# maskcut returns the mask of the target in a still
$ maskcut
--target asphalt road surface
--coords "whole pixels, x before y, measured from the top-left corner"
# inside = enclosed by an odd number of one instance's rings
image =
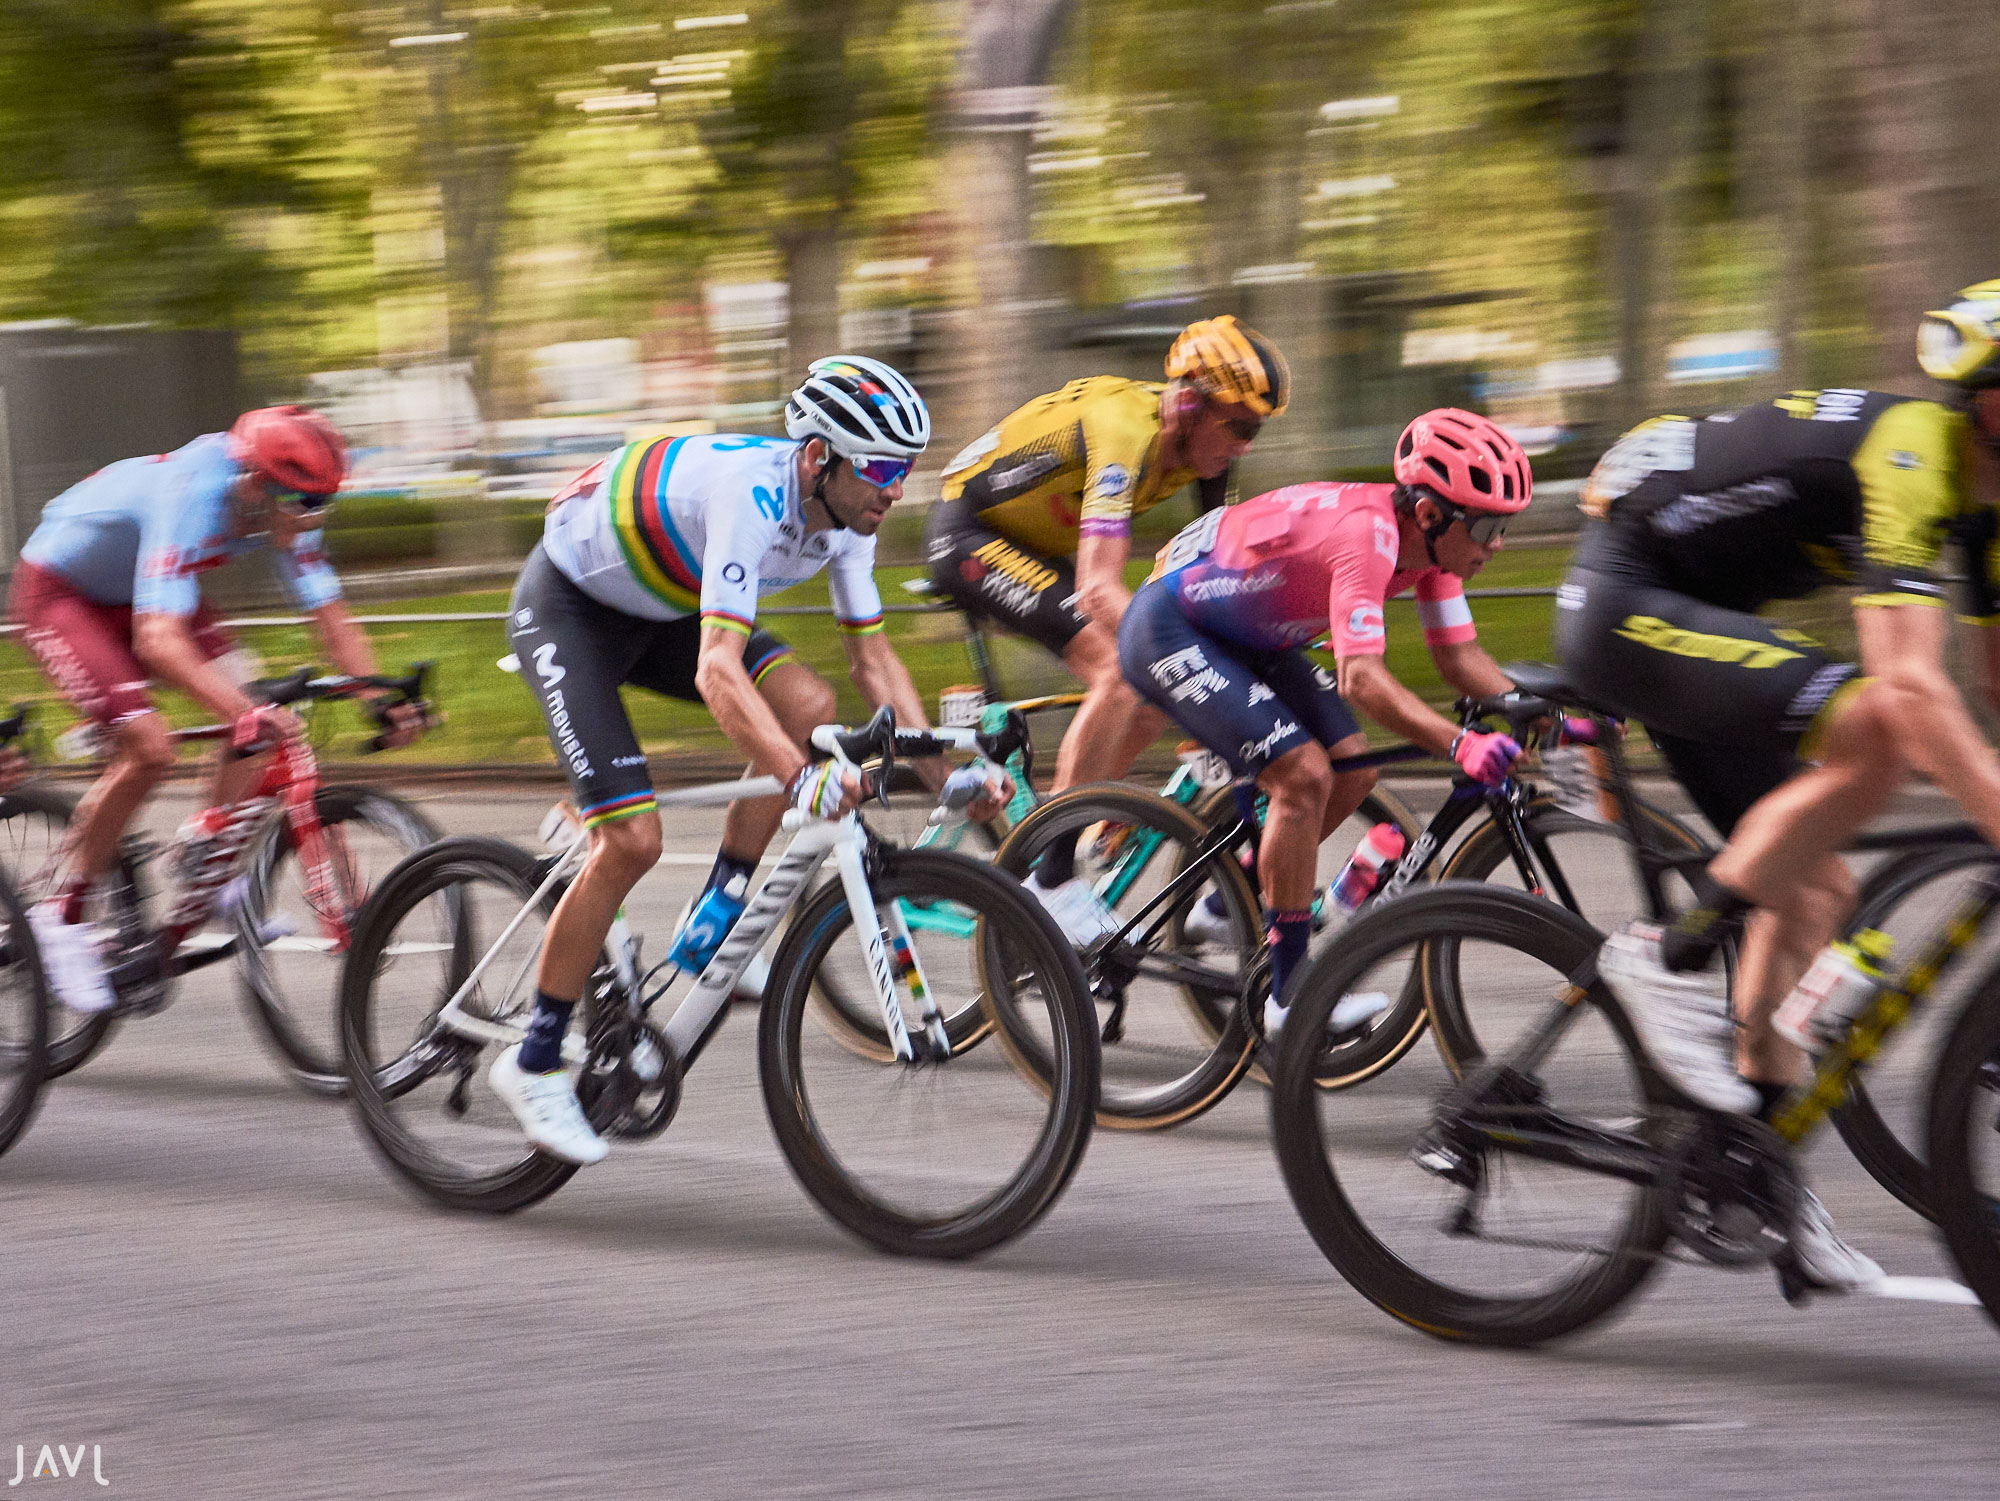
[[[1619,1320],[1542,1352],[1506,1354],[1447,1346],[1401,1327],[1362,1301],[1322,1259],[1291,1207],[1269,1147],[1266,1092],[1248,1083],[1207,1117],[1167,1135],[1098,1133],[1068,1193],[1034,1232],[971,1265],[918,1264],[871,1253],[822,1216],[794,1183],[773,1142],[754,1083],[755,1025],[740,1009],[693,1075],[673,1129],[580,1175],[550,1201],[508,1220],[447,1214],[413,1198],[372,1158],[346,1108],[296,1093],[247,1027],[228,969],[191,977],[171,1010],[127,1026],[101,1057],[52,1090],[26,1139],[0,1163],[7,1346],[0,1364],[0,1480],[36,1466],[42,1446],[92,1446],[109,1486],[26,1475],[16,1495],[82,1492],[153,1497],[1396,1496],[1940,1496],[1989,1490],[2000,1467],[2000,1337],[1978,1309],[1868,1298],[1784,1305],[1769,1274],[1670,1265]],[[1827,1138],[1809,1154],[1808,1172],[1849,1236],[1901,1275],[1948,1275],[1934,1238]],[[633,906],[656,943],[706,870],[716,819],[676,817],[665,862]],[[456,790],[425,801],[446,828],[530,837],[548,794]],[[1443,1077],[1425,1041],[1398,1095]],[[1372,1107],[1364,1091],[1345,1106],[1364,1132]]]

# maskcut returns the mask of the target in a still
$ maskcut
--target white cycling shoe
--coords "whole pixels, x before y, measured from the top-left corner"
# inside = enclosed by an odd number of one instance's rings
[[[72,1011],[94,1014],[114,1007],[117,998],[108,982],[94,924],[67,924],[52,905],[45,903],[30,908],[27,915],[51,989],[59,1002]]]
[[[1227,913],[1212,894],[1195,903],[1182,921],[1182,933],[1189,942],[1203,946],[1236,947],[1238,939]]]
[[[581,1109],[571,1077],[565,1069],[546,1074],[525,1072],[519,1067],[519,1043],[501,1051],[488,1072],[488,1082],[493,1091],[517,1118],[529,1142],[540,1150],[563,1161],[585,1166],[602,1161],[610,1150],[607,1142],[594,1131]]]
[[[1822,1291],[1849,1292],[1865,1290],[1883,1281],[1886,1273],[1873,1259],[1846,1244],[1838,1234],[1824,1205],[1810,1189],[1805,1191],[1789,1246],[1798,1270],[1813,1287]]]
[[[1122,924],[1112,910],[1082,877],[1073,877],[1052,890],[1043,887],[1038,877],[1031,877],[1024,885],[1051,915],[1074,947],[1083,949],[1102,937],[1118,931]]]
[[[1328,1035],[1334,1037],[1359,1029],[1388,1010],[1392,1000],[1387,994],[1379,992],[1346,993],[1334,1007],[1327,1024]],[[1267,1039],[1275,1041],[1281,1032],[1290,1008],[1281,1006],[1273,999],[1267,998],[1263,1015]]]
[[[1692,1100],[1711,1109],[1732,1114],[1751,1114],[1759,1105],[1759,1093],[1737,1073],[1734,1060],[1735,1029],[1719,970],[1675,972],[1666,969],[1660,957],[1662,929],[1654,923],[1632,923],[1606,939],[1597,956],[1598,973],[1634,1024],[1643,1050],[1659,1072]]]

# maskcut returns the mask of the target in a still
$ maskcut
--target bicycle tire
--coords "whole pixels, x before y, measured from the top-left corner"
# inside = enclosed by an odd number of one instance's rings
[[[483,836],[455,836],[405,858],[381,882],[362,911],[342,973],[340,993],[343,1061],[348,1093],[368,1143],[395,1175],[429,1200],[454,1209],[493,1214],[514,1213],[546,1198],[574,1176],[576,1166],[539,1152],[522,1141],[520,1160],[490,1172],[465,1172],[407,1130],[392,1107],[415,1088],[407,1063],[415,1050],[406,1048],[395,1060],[379,1060],[372,1054],[374,991],[400,922],[439,892],[475,879],[489,880],[525,903],[535,892],[547,870],[532,855],[507,841]],[[446,985],[457,986],[481,956],[473,913],[461,895]],[[551,891],[542,902],[543,916],[552,912],[560,891]]]
[[[25,906],[31,906],[54,892],[29,890],[26,885],[39,871],[19,868],[31,862],[41,866],[62,838],[59,832],[54,843],[43,841],[44,856],[24,858],[29,840],[21,834],[25,820],[39,820],[54,830],[66,831],[72,819],[77,799],[51,786],[32,782],[0,796],[0,843],[0,866],[8,871]],[[47,1078],[54,1081],[74,1071],[102,1050],[117,1030],[121,1019],[115,1010],[88,1013],[72,1011],[51,999],[52,1014],[47,1049]],[[123,937],[136,938],[146,932],[143,889],[137,863],[121,851],[117,881],[99,882],[93,899],[109,904],[104,917]]]
[[[1447,937],[1427,946],[1422,995],[1438,1049],[1447,1067],[1456,1075],[1464,1072],[1463,1058],[1484,1056],[1457,978],[1458,943]],[[1489,817],[1467,834],[1446,862],[1439,879],[1484,882],[1510,862],[1512,851],[1502,825]],[[1561,809],[1550,796],[1537,796],[1523,813],[1524,830],[1546,866],[1550,861],[1547,839],[1561,832],[1586,832],[1629,840],[1623,826],[1593,822]],[[1690,854],[1709,850],[1707,843],[1678,819],[1641,801],[1637,806],[1652,838]]]
[[[2000,966],[1993,967],[1976,986],[1946,1037],[1931,1078],[1926,1137],[1930,1196],[1937,1223],[1960,1274],[1980,1299],[1990,1319],[2000,1325],[2000,1201],[1983,1190],[1978,1177],[1982,1154],[1991,1165],[1997,1130],[1995,1103],[2000,1099],[2000,994]]]
[[[1278,1158],[1293,1203],[1324,1256],[1358,1292],[1393,1317],[1434,1337],[1500,1346],[1534,1346],[1609,1317],[1651,1276],[1670,1232],[1653,1193],[1636,1194],[1611,1252],[1551,1291],[1529,1298],[1485,1298],[1436,1282],[1397,1256],[1366,1224],[1335,1173],[1323,1126],[1312,1039],[1324,1030],[1334,1005],[1384,957],[1443,933],[1504,945],[1566,975],[1593,955],[1602,938],[1588,923],[1552,903],[1501,888],[1454,883],[1412,893],[1365,913],[1303,975],[1279,1050],[1270,1110]],[[1601,986],[1593,986],[1586,999],[1604,1018],[1650,1103],[1657,1090],[1627,1019]]]
[[[1318,1076],[1321,1088],[1333,1091],[1351,1087],[1383,1071],[1405,1055],[1422,1036],[1429,1022],[1421,995],[1413,984],[1359,1037],[1324,1054]],[[1423,821],[1396,794],[1377,786],[1344,823],[1359,823],[1370,829],[1380,823],[1392,823],[1413,844],[1424,828]],[[1237,816],[1233,791],[1228,787],[1216,789],[1195,806],[1197,815],[1212,826],[1218,820]],[[1270,1076],[1262,1062],[1252,1065],[1251,1078],[1268,1086]],[[1424,886],[1436,878],[1429,870],[1419,879]],[[1337,930],[1327,942],[1338,943]]]
[[[285,998],[284,985],[257,937],[273,906],[285,868],[297,859],[289,817],[279,817],[262,837],[246,868],[246,893],[237,908],[237,965],[243,1000],[261,1035],[294,1080],[308,1092],[329,1099],[343,1096],[347,1086],[336,1024],[325,1044],[315,1039],[293,1013],[296,1005],[329,1003],[318,997]],[[361,787],[339,785],[319,787],[314,798],[322,828],[331,831],[358,823],[408,854],[438,841],[443,832],[415,807],[395,795]],[[353,893],[342,892],[349,908],[343,915],[350,934],[364,900],[352,901]]]
[[[1054,922],[1010,879],[986,863],[946,852],[884,850],[870,884],[882,901],[917,892],[958,903],[978,916],[977,949],[1024,957],[1051,992],[1051,1049],[1055,1062],[1046,1092],[1047,1114],[1019,1168],[995,1191],[949,1214],[917,1215],[861,1186],[824,1135],[805,1076],[802,1046],[812,980],[841,931],[854,921],[842,886],[828,885],[810,897],[787,932],[772,963],[759,1029],[760,1080],[768,1115],[787,1162],[805,1190],[825,1212],[865,1242],[895,1254],[953,1259],[977,1255],[1022,1233],[1046,1213],[1076,1170],[1087,1147],[1098,1090],[1098,1046],[1082,966]],[[897,1084],[902,1070],[963,1068],[963,1058],[956,1055],[938,1064],[895,1064]]]
[[[1122,1070],[1108,1066],[1096,1109],[1097,1124],[1112,1130],[1159,1130],[1187,1122],[1215,1107],[1250,1069],[1259,1040],[1239,996],[1220,1031],[1210,1027],[1185,985],[1172,987],[1187,1014],[1195,1047],[1162,1050],[1182,1072],[1164,1081],[1127,1086],[1114,1076]],[[1046,802],[1015,826],[996,858],[996,867],[1023,882],[1037,858],[1058,833],[1084,830],[1097,822],[1154,830],[1184,851],[1176,870],[1185,869],[1186,853],[1209,832],[1191,810],[1141,789],[1106,783],[1074,789]],[[1017,1067],[1047,1088],[1054,1064],[1031,1030],[1013,1013],[1007,985],[998,981],[989,987],[997,1038]],[[1223,893],[1226,917],[1238,933],[1255,937],[1260,928],[1260,908],[1238,863],[1224,850],[1214,857],[1210,880]],[[1163,932],[1175,951],[1185,946],[1181,922],[1189,898]],[[1100,975],[1095,963],[1086,961],[1086,973],[1093,986]],[[1239,976],[1248,972],[1249,958],[1239,961]],[[1104,1046],[1115,1051],[1122,1045],[1115,1041]]]
[[[25,904],[11,879],[0,877],[0,921],[5,923],[4,954],[7,962],[0,969],[0,984],[25,987],[26,1023],[21,1035],[0,1041],[0,1156],[22,1138],[34,1118],[50,1074],[51,1013],[56,1009],[32,929],[27,921]]]
[[[1847,1100],[1830,1114],[1834,1126],[1857,1161],[1890,1194],[1924,1219],[1936,1224],[1935,1196],[1926,1164],[1894,1130],[1867,1089],[1865,1070],[1852,1076]],[[1928,883],[1968,867],[2000,860],[2000,855],[1985,845],[1953,846],[1908,852],[1888,862],[1865,882],[1845,931],[1884,926],[1899,905]]]
[[[894,1056],[872,994],[862,996],[843,984],[831,970],[816,977],[812,988],[818,1018],[830,1035],[861,1057],[887,1062]],[[989,1009],[973,1005],[945,1018],[947,1034],[954,1056],[984,1041],[993,1028]],[[992,859],[1003,841],[991,826],[967,822],[958,829],[959,840],[971,840],[980,850],[973,858]],[[952,851],[964,853],[958,841],[948,845]],[[1005,827],[1003,816],[995,821]]]

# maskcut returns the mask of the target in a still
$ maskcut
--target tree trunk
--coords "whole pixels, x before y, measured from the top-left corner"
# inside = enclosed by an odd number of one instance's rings
[[[780,234],[789,292],[787,384],[799,378],[810,361],[837,353],[841,346],[839,326],[839,291],[842,266],[838,222],[829,216],[820,216]]]
[[[2000,188],[1994,183],[1992,135],[2000,91],[1994,83],[1996,57],[2000,57],[2000,18],[1990,0],[1929,0],[1917,5],[1886,0],[1855,0],[1866,188],[1864,199],[1875,250],[1870,292],[1885,385],[1894,390],[1929,390],[1915,362],[1914,331],[1919,315],[1962,285],[2000,273]]]

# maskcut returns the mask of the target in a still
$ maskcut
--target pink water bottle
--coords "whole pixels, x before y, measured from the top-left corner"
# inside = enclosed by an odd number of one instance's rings
[[[1403,832],[1392,823],[1379,823],[1370,830],[1328,889],[1329,898],[1343,913],[1352,914],[1366,901],[1376,888],[1383,870],[1401,857],[1407,844]]]

